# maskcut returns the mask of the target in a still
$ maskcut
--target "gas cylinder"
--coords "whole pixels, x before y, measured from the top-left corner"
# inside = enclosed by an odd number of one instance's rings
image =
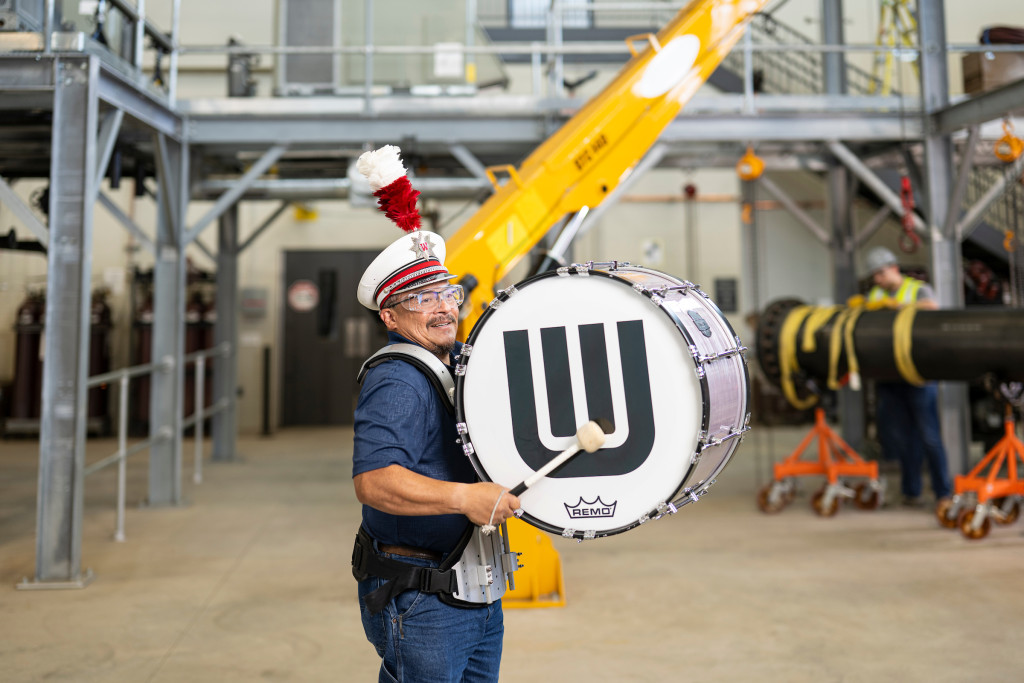
[[[97,289],[92,293],[90,316],[90,352],[88,373],[90,377],[96,375],[111,371],[110,339],[112,324],[112,316],[110,307],[107,302],[108,292],[104,289]],[[103,423],[98,426],[98,430],[106,434],[109,403],[109,385],[103,384],[88,390],[88,418]]]
[[[40,292],[29,292],[17,311],[14,329],[16,335],[15,372],[10,413],[11,419],[30,420],[39,420],[41,413],[42,372],[42,337],[45,319],[45,296]]]

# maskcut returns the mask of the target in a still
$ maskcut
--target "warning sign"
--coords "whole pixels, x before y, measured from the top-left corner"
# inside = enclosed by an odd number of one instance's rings
[[[319,299],[319,291],[317,285],[309,280],[297,280],[290,285],[288,289],[287,298],[289,304],[292,309],[300,312],[307,312],[313,310],[317,306]]]

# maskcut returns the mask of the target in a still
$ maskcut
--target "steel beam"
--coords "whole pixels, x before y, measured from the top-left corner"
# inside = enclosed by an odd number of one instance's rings
[[[177,505],[181,502],[182,433],[183,417],[185,289],[186,280],[183,236],[188,194],[189,154],[186,146],[157,134],[156,144],[159,191],[153,290],[153,325],[151,356],[154,362],[163,365],[163,369],[153,373],[150,401],[150,438],[155,440],[150,452],[148,503],[153,506]]]
[[[931,129],[940,135],[946,135],[968,126],[977,125],[1005,116],[1011,111],[1019,109],[1024,101],[1024,79],[1021,79],[953,105],[945,105],[930,115]]]
[[[92,253],[92,200],[96,184],[96,136],[98,113],[99,58],[76,55],[54,60],[55,82],[51,143],[52,147],[49,209],[51,246],[48,252],[45,357],[43,377],[37,528],[36,582],[72,585],[85,581],[81,566],[81,554],[87,402]]]
[[[216,290],[216,320],[214,326],[214,341],[216,345],[226,344],[230,350],[227,354],[215,356],[213,362],[213,399],[215,403],[224,402],[226,408],[212,417],[212,460],[224,462],[234,460],[237,431],[236,389],[237,385],[238,286],[237,265],[239,247],[238,234],[238,204],[232,204],[219,217]]]
[[[107,113],[103,118],[98,137],[98,162],[95,174],[97,180],[95,188],[98,193],[103,178],[109,165],[114,150],[124,116],[123,110],[116,109]]]
[[[224,212],[235,204],[253,182],[274,165],[287,149],[289,145],[274,145],[254,164],[250,167],[242,177],[237,180],[233,187],[218,198],[213,207],[189,229],[184,238],[184,244],[191,242],[207,227],[221,216]]]
[[[391,141],[413,138],[422,144],[434,144],[448,148],[454,138],[466,145],[493,145],[497,139],[505,146],[522,144],[534,148],[545,140],[545,123],[550,120],[556,127],[567,120],[566,114],[524,109],[521,113],[480,115],[463,111],[433,114],[419,118],[378,115],[375,119],[355,115],[313,118],[269,112],[260,116],[249,114],[206,116],[197,114],[190,117],[189,140],[195,144],[234,147],[241,145],[261,146],[280,142],[295,145],[362,145],[366,140]],[[843,140],[869,142],[921,138],[921,119],[900,117],[897,113],[881,113],[870,111],[798,111],[794,101],[792,111],[761,110],[753,117],[733,111],[685,111],[666,127],[660,139],[665,142],[699,142],[722,141],[746,143],[752,140],[796,142],[832,139],[841,130]]]
[[[477,178],[482,179],[487,179],[485,166],[462,144],[454,144],[450,146],[450,150],[453,156],[458,161]]]
[[[898,215],[902,215],[904,211],[901,199],[896,193],[868,167],[850,150],[838,141],[829,141],[827,145],[832,154],[848,168],[886,204]],[[912,212],[915,229],[922,234],[928,233],[925,223],[916,213]]]
[[[923,203],[932,236],[931,253],[932,275],[940,308],[961,308],[963,304],[963,283],[961,246],[957,236],[942,229],[950,223],[947,219],[948,202],[953,189],[953,156],[952,141],[948,132],[930,131],[924,139],[924,173],[927,192]],[[948,72],[944,11],[940,3],[923,2],[918,4],[918,36],[922,119],[948,108],[949,103]],[[942,435],[951,473],[966,472],[970,431],[966,384],[945,382],[940,385],[938,404]]]
[[[155,132],[180,142],[183,135],[183,120],[181,115],[164,101],[159,99],[140,84],[129,82],[125,77],[108,67],[101,69],[102,76],[98,89],[100,100],[124,112],[132,118],[142,123]]]
[[[6,206],[25,227],[29,229],[44,246],[48,245],[49,237],[48,228],[35,215],[30,208],[14,191],[4,178],[0,175],[0,204]]]
[[[784,206],[798,221],[821,241],[826,246],[832,244],[832,240],[827,230],[823,228],[776,184],[763,174],[757,181]]]
[[[860,247],[879,229],[887,218],[893,213],[889,206],[883,205],[876,212],[860,232],[856,235],[856,246]]]
[[[993,204],[1007,192],[1008,187],[1019,179],[1024,171],[1024,155],[1004,170],[1002,174],[993,185],[989,187],[981,198],[973,205],[969,209],[955,225],[950,233],[957,239],[964,239],[977,227],[985,213]]]
[[[261,225],[257,227],[241,245],[237,247],[237,253],[239,254],[249,246],[266,230],[274,223],[291,204],[289,201],[283,201],[274,211],[270,216],[265,219]]]
[[[962,231],[954,225],[960,213],[973,166],[975,152],[980,133],[980,125],[971,125],[969,132],[968,139],[964,147],[956,178],[956,186],[950,197],[945,221],[942,229],[944,234],[956,235],[958,239],[962,239]]]
[[[756,208],[758,182],[753,180],[741,180],[740,185],[741,207],[740,240],[742,256],[742,271],[744,276],[741,280],[742,285],[740,306],[739,310],[743,312],[743,321],[746,331],[745,339],[756,339],[755,332],[747,321],[747,316],[760,312],[762,303],[759,294],[764,292],[761,281],[762,274],[760,268],[758,212]]]
[[[103,192],[98,192],[98,202],[127,230],[136,238],[149,253],[156,254],[156,248],[151,238],[143,232],[139,226],[133,221]]]
[[[306,178],[302,179],[259,179],[250,184],[239,199],[297,201],[323,199],[344,199],[350,196],[352,182],[347,178]],[[485,178],[456,178],[412,177],[409,182],[425,198],[470,198],[479,196],[482,191],[492,189],[491,183]],[[211,179],[194,184],[193,199],[208,199],[216,197],[236,186],[237,180]]]

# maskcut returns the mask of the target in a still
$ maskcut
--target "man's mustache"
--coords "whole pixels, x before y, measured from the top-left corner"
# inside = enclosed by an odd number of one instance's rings
[[[456,320],[454,316],[450,314],[441,314],[430,319],[428,325],[433,326],[444,323],[451,323],[455,324]]]

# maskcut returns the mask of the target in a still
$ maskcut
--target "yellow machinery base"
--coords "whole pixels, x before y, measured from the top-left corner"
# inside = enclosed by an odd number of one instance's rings
[[[555,607],[565,607],[565,592],[561,561],[560,557],[547,534],[521,520],[513,518],[507,521],[509,550],[520,553],[521,568],[514,573],[515,589],[506,592],[502,600],[503,607],[507,609]]]

